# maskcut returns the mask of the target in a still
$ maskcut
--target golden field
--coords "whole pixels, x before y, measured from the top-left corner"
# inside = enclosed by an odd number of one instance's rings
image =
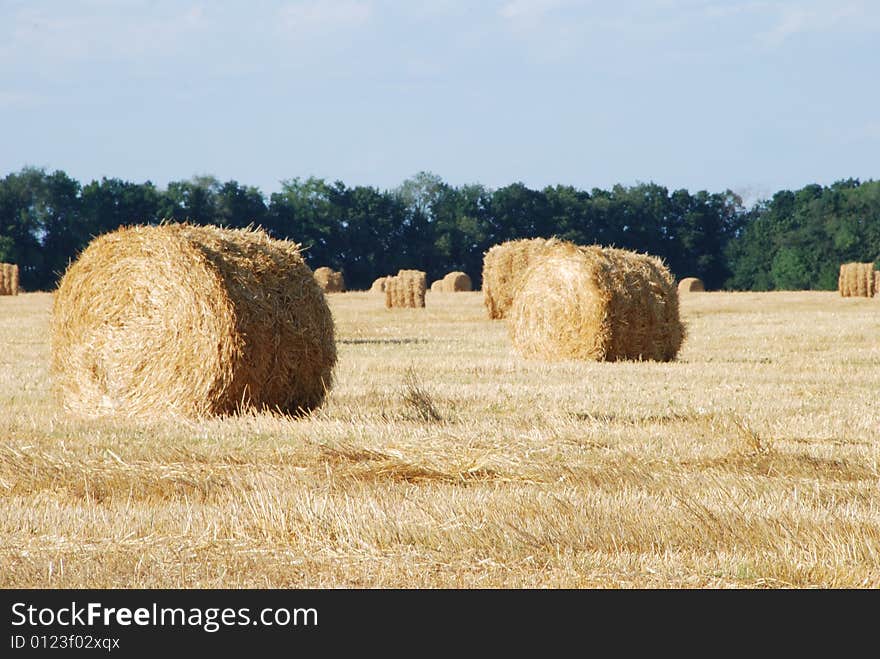
[[[323,409],[302,420],[262,414],[204,421],[77,420],[64,415],[52,399],[48,377],[50,293],[0,298],[0,587],[469,587],[739,587],[880,587],[880,301],[820,292],[698,293],[682,296],[682,315],[690,333],[676,362],[550,363],[524,361],[513,354],[504,321],[487,320],[480,293],[428,293],[426,309],[385,309],[381,294],[349,293],[328,296],[336,323],[339,354],[335,386]]]

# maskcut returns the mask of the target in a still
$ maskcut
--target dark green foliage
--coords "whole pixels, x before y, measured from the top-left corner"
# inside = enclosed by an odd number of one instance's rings
[[[880,182],[840,181],[829,187],[811,185],[797,191],[783,191],[747,210],[731,190],[720,193],[672,191],[653,182],[588,191],[560,185],[534,190],[518,182],[492,191],[477,183],[453,187],[434,174],[421,171],[391,191],[312,178],[287,180],[267,199],[258,188],[207,176],[172,182],[162,191],[148,181],[141,184],[108,177],[82,186],[62,172],[28,168],[0,179],[0,260],[19,263],[22,286],[28,290],[53,288],[69,262],[93,237],[127,224],[152,223],[172,219],[231,227],[262,226],[277,238],[290,238],[302,244],[310,267],[327,266],[342,272],[349,289],[367,289],[374,279],[405,268],[425,270],[430,282],[453,270],[466,271],[479,288],[483,255],[492,245],[516,238],[555,236],[581,244],[599,244],[646,252],[662,257],[677,277],[698,276],[709,289],[834,289],[840,262],[880,260]]]

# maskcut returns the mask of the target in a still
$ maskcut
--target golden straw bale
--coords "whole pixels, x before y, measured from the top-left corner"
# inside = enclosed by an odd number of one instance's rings
[[[562,246],[573,246],[572,243],[555,239],[534,238],[509,241],[493,246],[484,254],[482,276],[482,286],[484,301],[489,317],[495,319],[504,318],[513,302],[524,273],[531,261]]]
[[[619,249],[568,245],[534,261],[528,269],[509,313],[509,330],[515,349],[524,357],[553,361],[566,359],[599,360],[645,359],[668,361],[675,357],[683,341],[685,330],[679,316],[678,292],[672,274],[659,258]]]
[[[390,308],[420,308],[425,307],[426,281],[426,273],[422,271],[401,269],[396,276],[391,278],[386,285],[386,292],[385,307]]]
[[[345,285],[342,273],[325,266],[317,268],[314,272],[315,278],[324,293],[328,293],[345,292]]]
[[[472,283],[470,278],[466,273],[458,271],[447,273],[442,280],[442,290],[446,292],[467,292],[472,291]]]
[[[430,287],[430,292],[444,292],[444,279],[438,279],[433,282]]]
[[[123,414],[129,416],[179,415],[193,417],[232,413],[247,409],[296,413],[320,406],[332,384],[332,370],[336,362],[333,319],[324,295],[294,242],[274,240],[261,230],[236,230],[168,223],[157,226],[131,226],[95,238],[66,271],[55,294],[51,323],[51,374],[54,387],[66,410],[84,415]]]
[[[384,293],[388,281],[392,277],[386,276],[375,279],[370,289],[370,293]]]
[[[701,279],[694,277],[688,277],[681,280],[678,285],[678,293],[693,292],[704,292],[705,288]]]
[[[0,263],[0,295],[19,295],[19,268],[17,264]]]
[[[880,295],[880,270],[875,270],[873,274],[874,274],[874,296]]]
[[[877,289],[877,280],[873,263],[864,263],[853,262],[841,264],[839,272],[838,291],[842,297],[873,297]]]

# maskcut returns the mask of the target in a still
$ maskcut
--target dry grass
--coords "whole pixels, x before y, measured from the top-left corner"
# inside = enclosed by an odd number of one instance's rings
[[[487,321],[479,292],[439,296],[426,308],[385,312],[381,298],[365,292],[331,296],[339,351],[336,385],[323,408],[300,421],[262,413],[200,422],[69,419],[47,394],[49,294],[0,298],[0,580],[2,587],[839,587],[880,588],[880,409],[875,402],[880,383],[880,321],[875,300],[817,293],[707,294],[681,299],[690,337],[675,362],[526,362],[513,356],[504,324]]]

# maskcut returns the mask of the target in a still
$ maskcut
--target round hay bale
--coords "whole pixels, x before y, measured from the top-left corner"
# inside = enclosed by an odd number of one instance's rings
[[[378,278],[374,281],[370,289],[370,293],[384,293],[388,281],[392,277],[386,276]]]
[[[515,297],[524,273],[531,261],[562,246],[574,246],[569,242],[556,239],[535,238],[509,241],[493,246],[484,254],[482,276],[482,286],[484,301],[489,317],[493,319],[500,319],[506,317]]]
[[[314,276],[323,292],[328,293],[345,292],[345,285],[342,273],[325,266],[317,268],[314,272]]]
[[[693,292],[705,292],[705,288],[701,279],[694,277],[686,277],[679,282],[678,287],[678,293]]]
[[[431,284],[430,289],[431,292],[444,292],[444,280],[440,279],[436,280]]]
[[[296,413],[320,406],[332,384],[332,370],[336,361],[333,319],[324,296],[296,243],[272,239],[261,230],[233,230],[177,224],[130,227],[97,237],[68,268],[55,293],[51,323],[51,377],[65,409],[92,417],[101,414],[209,416],[253,409]]]
[[[472,291],[472,283],[470,278],[466,273],[458,271],[453,271],[444,276],[441,286],[443,291],[448,292],[468,292]]]
[[[611,361],[629,359],[671,360],[676,356],[684,337],[684,328],[679,317],[678,293],[671,273],[658,258],[619,249],[569,245],[533,262],[527,271],[509,314],[509,330],[515,348],[521,356],[551,361],[566,359]]]

